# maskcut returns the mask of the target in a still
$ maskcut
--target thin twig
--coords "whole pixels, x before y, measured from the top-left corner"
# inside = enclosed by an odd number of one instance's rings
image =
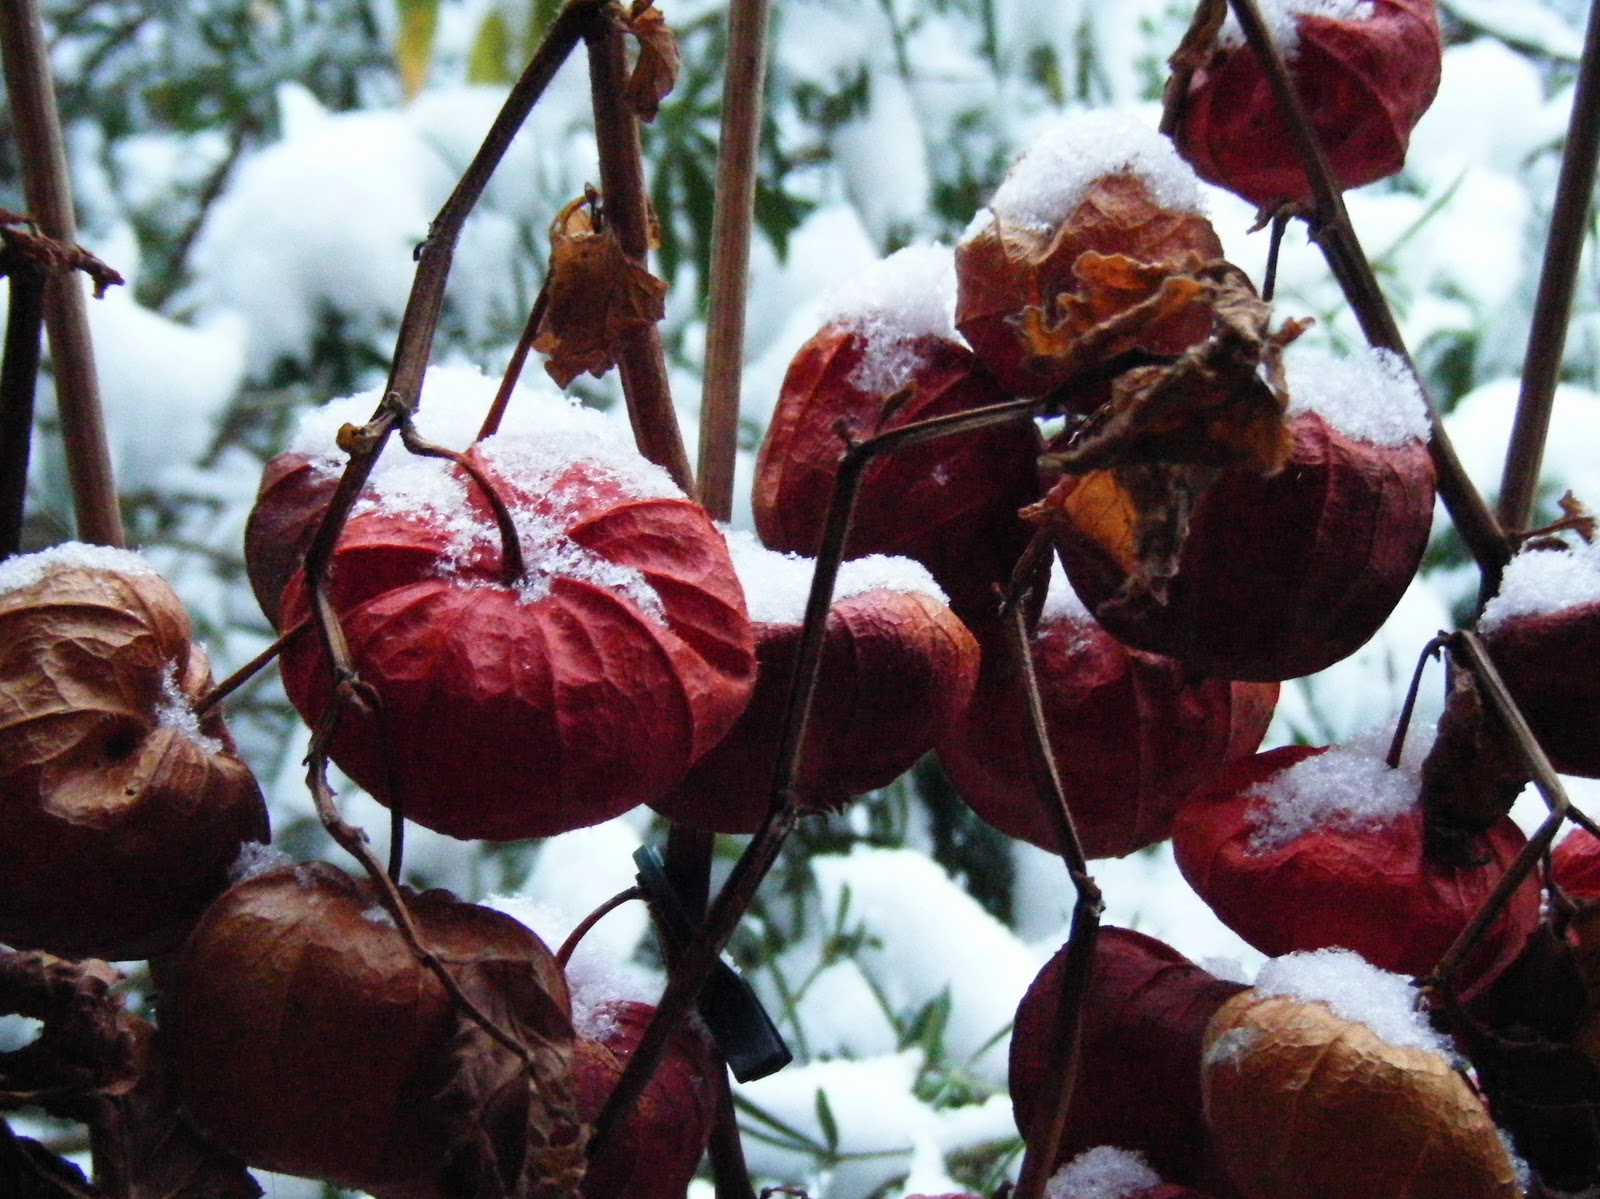
[[[548,289],[542,287],[531,308],[530,313],[503,376],[496,395],[475,439],[480,441],[492,436],[498,432],[509,401],[519,381],[548,304]]]
[[[0,364],[0,561],[20,551],[25,510],[26,484],[30,457],[36,389],[42,354],[45,278],[44,272],[26,263],[14,263],[9,270],[9,304],[4,345],[4,357]]]
[[[1465,471],[1445,431],[1439,412],[1416,372],[1389,304],[1357,239],[1338,184],[1282,56],[1262,18],[1256,0],[1229,0],[1249,43],[1264,68],[1310,182],[1313,204],[1310,234],[1323,253],[1369,343],[1400,355],[1416,378],[1428,411],[1431,430],[1429,446],[1438,478],[1438,492],[1486,580],[1497,586],[1499,574],[1510,555],[1510,546],[1502,528]]]
[[[526,565],[515,523],[508,506],[484,471],[463,453],[426,441],[416,432],[414,423],[408,416],[400,421],[399,429],[404,447],[412,454],[451,462],[468,476],[484,496],[494,517],[500,538],[502,557],[502,582],[509,586],[520,582],[526,577]]]
[[[639,886],[632,886],[612,896],[582,919],[571,931],[555,955],[556,963],[565,970],[577,946],[588,932],[606,915],[630,901],[643,898],[645,894]]]
[[[1441,649],[1448,641],[1448,634],[1439,634],[1429,641],[1419,655],[1408,690],[1396,722],[1395,729],[1386,758],[1386,765],[1391,769],[1397,769],[1401,763],[1405,741],[1413,715],[1420,688],[1422,677],[1428,661],[1438,658]]]
[[[701,407],[698,479],[700,501],[715,519],[731,519],[741,390],[750,245],[767,55],[769,0],[731,0],[728,43],[712,233],[708,317]]]
[[[1520,394],[1503,473],[1497,514],[1504,528],[1515,531],[1529,526],[1557,386],[1583,248],[1588,236],[1600,143],[1600,0],[1590,9],[1583,56],[1579,70],[1522,375]]]
[[[120,547],[126,543],[111,463],[82,281],[70,273],[51,277],[45,284],[44,318],[50,344],[56,395],[79,535],[86,541]],[[24,191],[30,214],[45,235],[67,245],[76,243],[76,228],[64,145],[52,83],[49,53],[38,0],[7,0],[0,4],[0,52],[22,169]]]
[[[201,720],[217,705],[246,683],[275,659],[292,640],[311,627],[311,619],[307,617],[300,620],[263,650],[223,680],[216,684],[193,704],[193,710],[196,717]]]

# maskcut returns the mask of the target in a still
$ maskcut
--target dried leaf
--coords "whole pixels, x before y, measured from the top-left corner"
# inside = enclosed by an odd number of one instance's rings
[[[627,28],[639,41],[639,54],[626,85],[626,97],[635,114],[644,121],[654,121],[662,100],[674,88],[681,63],[680,54],[675,37],[666,24],[663,14],[648,0],[636,0],[627,19]]]
[[[551,269],[546,285],[546,307],[532,344],[534,349],[549,356],[545,369],[562,388],[586,370],[599,377],[617,363],[617,345],[628,333],[662,320],[667,285],[628,257],[612,229],[601,227],[591,213],[591,198],[587,196],[564,207],[551,227]]]
[[[475,1199],[554,1199],[577,1196],[584,1172],[587,1129],[580,1121],[572,1077],[573,1029],[565,1011],[525,963],[494,959],[474,962],[454,971],[462,990],[500,1028],[510,1033],[527,1054],[526,1062],[461,1011],[455,1013],[456,1029],[449,1049],[450,1077],[437,1098],[454,1134],[446,1171],[454,1192]]]
[[[34,1104],[64,1118],[81,1119],[90,1106],[90,1098],[121,1094],[132,1088],[137,1078],[133,1017],[125,1011],[121,997],[111,989],[124,976],[104,961],[71,962],[44,952],[0,952],[0,1013],[28,1016],[44,1023],[38,1037],[20,1049],[0,1055],[0,1109]]]

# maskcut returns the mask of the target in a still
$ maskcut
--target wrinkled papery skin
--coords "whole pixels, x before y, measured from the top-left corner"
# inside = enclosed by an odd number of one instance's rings
[[[1212,1180],[1200,1103],[1200,1058],[1205,1027],[1217,1009],[1244,986],[1218,979],[1160,941],[1124,928],[1101,928],[1092,977],[1084,1006],[1079,1066],[1056,1166],[1063,1165],[1087,1149],[1106,1144],[1143,1153],[1163,1178],[1224,1193]],[[1018,1009],[1010,1050],[1010,1091],[1018,1126],[1026,1140],[1035,1122],[1047,1116],[1040,1106],[1059,1007],[1067,950],[1064,945],[1034,980]]]
[[[1554,881],[1572,898],[1587,901],[1600,900],[1600,840],[1586,829],[1575,827],[1553,849],[1551,857]]]
[[[1600,661],[1600,603],[1579,604],[1554,613],[1508,618],[1483,635],[1489,654],[1543,748],[1558,772],[1600,778],[1600,677],[1587,665]]]
[[[416,959],[369,886],[326,863],[314,862],[265,873],[236,885],[212,906],[187,942],[163,988],[162,1032],[174,1060],[179,1090],[190,1116],[208,1135],[253,1166],[409,1199],[446,1199],[439,1177],[450,1134],[434,1099],[448,1075],[447,1051],[456,1020],[444,985]],[[541,1018],[570,1037],[570,1003],[564,976],[540,938],[510,917],[436,890],[406,896],[423,941],[448,964],[504,963],[506,969],[531,972],[548,1010]]]
[[[243,843],[270,836],[267,811],[253,775],[237,754],[216,710],[200,726],[219,745],[213,750],[159,721],[164,677],[173,669],[178,691],[191,704],[211,688],[207,655],[191,641],[190,621],[171,587],[159,577],[59,565],[33,585],[0,594],[0,848],[0,940],[19,949],[42,949],[65,957],[146,958],[176,946],[207,904],[227,887],[227,871]]]
[[[280,620],[283,595],[290,579],[301,566],[328,505],[337,488],[341,472],[329,470],[321,459],[302,453],[288,452],[276,456],[267,463],[245,530],[244,553],[247,576],[258,603],[275,628],[283,629]]]
[[[1016,512],[1039,496],[1036,464],[1040,440],[1031,421],[1024,420],[985,430],[954,436],[880,457],[865,473],[846,547],[847,559],[878,553],[910,557],[926,565],[963,619],[990,618],[997,608],[995,586],[1006,582],[1031,533]],[[914,342],[922,363],[914,372],[910,395],[890,411],[887,396],[866,392],[849,381],[867,346],[862,336],[830,324],[802,346],[788,369],[770,427],[758,456],[753,496],[754,520],[761,539],[769,548],[814,557],[818,552],[836,476],[846,449],[839,424],[859,441],[922,420],[1010,400],[964,346],[932,336]]]
[[[703,1025],[691,1017],[674,1036],[659,1067],[619,1131],[612,1150],[593,1161],[581,1187],[584,1199],[683,1199],[704,1154],[715,1123],[717,1074],[725,1070]],[[654,1015],[655,1007],[638,1002],[614,1000],[601,1003],[591,1023],[598,1021],[602,1032],[595,1038],[579,1037],[574,1067],[580,1115],[587,1125],[595,1121]]]
[[[979,673],[979,643],[947,606],[928,594],[878,589],[841,599],[830,607],[817,686],[795,789],[808,808],[839,810],[853,797],[888,784],[912,767],[967,702]],[[731,733],[696,764],[678,787],[651,806],[673,820],[724,833],[754,833],[769,812],[782,722],[802,632],[801,625],[755,623],[758,681],[751,701]]]
[[[1513,1167],[1493,1121],[1465,1080],[1437,1053],[1387,1044],[1365,1025],[1338,1017],[1326,1004],[1248,991],[1227,1002],[1217,1013],[1206,1033],[1207,1056],[1203,1076],[1205,1116],[1217,1153],[1246,1199],[1520,1199]],[[1213,1052],[1226,1036],[1240,1052]]]
[[[509,504],[563,513],[569,539],[614,563],[638,568],[655,590],[667,614],[664,624],[629,600],[589,582],[558,576],[545,597],[530,602],[504,584],[497,537],[449,578],[439,577],[450,535],[425,513],[372,512],[351,517],[334,555],[330,598],[340,617],[357,672],[381,698],[378,715],[347,708],[332,746],[333,761],[376,797],[426,827],[465,839],[510,840],[546,836],[597,823],[664,794],[733,725],[755,683],[753,643],[742,594],[722,537],[700,506],[678,498],[633,499],[610,477],[579,461],[538,494],[526,493],[481,462]],[[330,703],[332,674],[316,636],[293,639],[282,658],[285,687],[302,715],[315,727]],[[296,573],[285,595],[283,623],[292,624],[308,612],[304,576]],[[471,496],[489,522],[480,491]]]
[[[1045,615],[1031,639],[1034,667],[1054,758],[1081,845],[1089,858],[1121,857],[1167,838],[1182,797],[1224,763],[1254,754],[1267,730],[1278,696],[1278,684],[1186,679],[1183,669],[1170,659],[1127,649],[1090,619]],[[936,745],[940,758],[958,792],[986,822],[1003,832],[1053,852],[1061,852],[1053,823],[1047,817],[1028,764],[1026,708],[1021,683],[1004,638],[986,638],[982,674],[971,702]]]
[[[1374,0],[1374,14],[1365,20],[1342,20],[1316,15],[1299,16],[1299,51],[1289,68],[1339,186],[1348,190],[1389,176],[1403,168],[1411,131],[1432,102],[1439,85],[1442,55],[1441,38],[1434,0]],[[1181,102],[1174,142],[1199,175],[1260,206],[1311,199],[1310,186],[1267,77],[1253,49],[1248,46],[1219,50],[1195,73]]]
[[[1388,825],[1350,830],[1317,827],[1275,851],[1253,854],[1250,789],[1323,749],[1289,745],[1228,766],[1181,804],[1173,830],[1174,851],[1183,875],[1221,920],[1257,949],[1270,956],[1329,947],[1350,948],[1381,969],[1408,975],[1427,975],[1487,899],[1527,839],[1513,821],[1503,817],[1477,844],[1487,859],[1482,865],[1452,869],[1432,866],[1423,855],[1423,815],[1420,805]],[[1485,988],[1517,957],[1540,921],[1540,893],[1536,877],[1525,880],[1457,977],[1458,989],[1468,998]]]
[[[1041,309],[1048,325],[1055,323],[1059,295],[1079,292],[1080,282],[1073,269],[1083,254],[1119,255],[1142,264],[1167,264],[1173,272],[1185,273],[1224,256],[1221,243],[1204,215],[1165,209],[1154,203],[1144,182],[1135,174],[1108,175],[1092,184],[1079,204],[1055,229],[1046,230],[995,218],[988,226],[956,246],[957,326],[981,361],[1011,394],[1039,396],[1066,383],[1071,376],[1060,361],[1035,357],[1021,328],[1024,310]],[[1205,303],[1197,302],[1176,315],[1142,329],[1136,342],[1117,349],[1176,356],[1211,332],[1211,315]],[[1103,384],[1086,384],[1061,399],[1071,409],[1083,412],[1098,405],[1108,395]],[[1126,297],[1129,304],[1146,297],[1139,294]]]
[[[1128,572],[1102,538],[1127,527],[1088,507],[1073,509],[1082,485],[1066,480],[1066,520],[1056,526],[1058,555],[1076,591],[1107,630],[1130,647],[1175,658],[1195,674],[1240,680],[1275,681],[1312,674],[1350,655],[1377,632],[1399,601],[1420,565],[1432,520],[1435,473],[1422,442],[1383,446],[1351,440],[1315,414],[1300,414],[1290,422],[1294,449],[1281,472],[1263,477],[1238,468],[1224,471],[1199,499],[1164,603],[1150,593],[1121,594]]]

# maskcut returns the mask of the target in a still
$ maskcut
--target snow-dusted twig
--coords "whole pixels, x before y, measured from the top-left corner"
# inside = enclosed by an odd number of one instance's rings
[[[1588,238],[1600,143],[1600,0],[1592,4],[1576,87],[1522,375],[1519,401],[1508,447],[1497,512],[1503,527],[1514,532],[1526,528],[1530,522],[1563,354],[1583,247]]]
[[[47,280],[44,287],[44,320],[50,342],[59,413],[79,535],[83,540],[118,547],[126,544],[109,451],[82,283],[70,272]],[[63,138],[52,83],[49,53],[38,0],[8,0],[0,6],[0,53],[17,141],[27,205],[42,234],[69,246],[76,242],[75,220]]]

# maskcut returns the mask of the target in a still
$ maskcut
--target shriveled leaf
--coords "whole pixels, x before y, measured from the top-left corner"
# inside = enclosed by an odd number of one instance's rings
[[[464,993],[526,1052],[526,1061],[463,1012],[455,1012],[456,1027],[449,1051],[449,1078],[437,1099],[453,1131],[447,1174],[457,1194],[475,1199],[554,1199],[577,1196],[584,1172],[587,1129],[580,1121],[572,1079],[573,1029],[565,1011],[526,964],[497,960],[472,962],[454,973]]]
[[[626,95],[630,106],[639,118],[645,121],[653,121],[659,110],[661,101],[674,88],[681,63],[680,54],[675,37],[668,27],[660,10],[647,0],[636,0],[627,19],[627,28],[639,41],[639,54],[626,84]]]
[[[659,322],[664,317],[667,285],[626,255],[613,230],[596,226],[587,197],[569,204],[552,224],[550,273],[546,285],[546,308],[532,344],[534,349],[548,356],[545,369],[562,388],[586,370],[599,377],[616,364],[618,343],[633,330]]]
[[[0,953],[0,1013],[23,1015],[43,1022],[39,1036],[19,1050],[0,1055],[0,1109],[35,1104],[56,1115],[72,1119],[80,1118],[90,1105],[90,1098],[122,1094],[134,1085],[137,1075],[132,1017],[112,987],[123,975],[104,961],[71,962],[46,953],[4,951]]]

